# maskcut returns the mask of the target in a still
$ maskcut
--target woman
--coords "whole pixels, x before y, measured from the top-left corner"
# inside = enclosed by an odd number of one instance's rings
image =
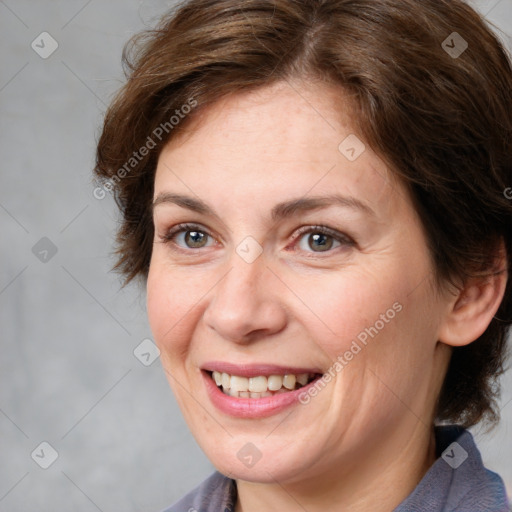
[[[512,183],[512,69],[503,48],[476,12],[459,0],[247,0],[191,0],[167,15],[156,30],[139,35],[124,56],[129,79],[109,108],[98,145],[96,173],[121,207],[117,268],[129,281],[139,276],[146,285],[149,320],[168,380],[193,435],[218,471],[167,511],[446,511],[505,511],[509,508],[502,478],[485,468],[468,428],[480,422],[497,423],[497,378],[503,371],[507,334],[511,321],[512,293],[508,271],[512,253],[512,203],[505,192]]]

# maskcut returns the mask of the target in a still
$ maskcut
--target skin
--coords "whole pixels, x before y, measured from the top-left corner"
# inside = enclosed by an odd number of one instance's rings
[[[323,84],[282,82],[259,91],[229,96],[209,108],[187,127],[187,135],[174,138],[161,153],[156,171],[154,197],[164,193],[184,194],[207,203],[219,218],[163,201],[154,207],[155,238],[147,285],[147,304],[149,320],[167,378],[194,437],[216,468],[237,481],[237,512],[282,511],[391,510],[410,494],[436,459],[433,431],[434,409],[453,346],[469,343],[483,332],[496,311],[504,291],[504,276],[454,292],[437,288],[421,222],[403,186],[396,182],[383,160],[366,145],[366,150],[354,161],[349,161],[337,148],[348,135],[357,133],[342,91]],[[403,308],[307,405],[297,404],[271,417],[256,419],[235,418],[218,411],[208,398],[199,369],[206,361],[218,360],[236,363],[270,363],[328,370],[339,355],[349,349],[352,341],[398,302]],[[354,197],[372,209],[373,215],[354,208],[331,206],[272,221],[270,211],[278,203],[297,198],[335,194]],[[327,236],[333,247],[321,252],[312,239],[315,231],[294,238],[300,226],[327,226],[341,234],[341,243]],[[198,230],[208,234],[204,247],[187,246],[186,228],[171,241],[164,238],[171,228],[183,222],[199,224]],[[250,265],[236,253],[236,247],[249,235],[261,245],[263,253]],[[262,458],[252,467],[245,467],[236,454],[249,441],[258,448]]]

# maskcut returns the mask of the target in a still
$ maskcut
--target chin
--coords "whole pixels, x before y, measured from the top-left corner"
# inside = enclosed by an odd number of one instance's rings
[[[290,446],[294,453],[281,453],[269,443],[260,450],[256,446],[265,444],[263,435],[260,442],[253,437],[254,443],[247,440],[242,440],[238,437],[234,437],[229,444],[223,448],[202,446],[203,450],[217,470],[230,478],[243,480],[258,483],[272,483],[290,481],[304,478],[303,474],[312,464],[301,455],[302,451],[298,447]],[[306,466],[301,468],[301,464]]]

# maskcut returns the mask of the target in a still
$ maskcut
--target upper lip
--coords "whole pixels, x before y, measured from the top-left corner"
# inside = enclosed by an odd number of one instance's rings
[[[202,365],[201,369],[207,371],[217,371],[221,373],[226,373],[232,375],[247,377],[251,377],[273,375],[281,375],[292,374],[296,375],[308,373],[321,374],[324,372],[318,368],[304,367],[290,367],[279,365],[263,363],[253,364],[245,364],[216,361],[211,361]]]

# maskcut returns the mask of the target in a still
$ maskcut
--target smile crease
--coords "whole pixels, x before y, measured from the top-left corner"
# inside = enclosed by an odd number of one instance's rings
[[[210,371],[209,374],[217,386],[223,393],[232,397],[243,398],[263,398],[272,396],[276,394],[285,393],[301,388],[319,376],[319,374],[309,373],[261,376],[249,377],[238,376],[216,371]]]

